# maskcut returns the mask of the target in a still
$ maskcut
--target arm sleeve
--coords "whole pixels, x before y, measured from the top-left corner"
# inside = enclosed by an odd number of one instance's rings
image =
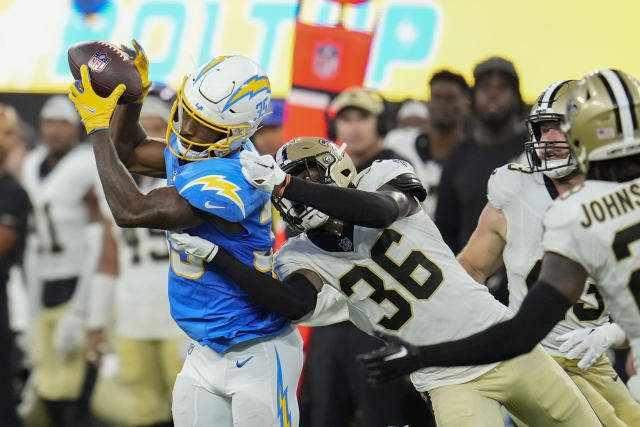
[[[292,176],[290,184],[285,189],[283,197],[293,201],[300,202],[317,209],[330,216],[355,225],[374,228],[383,228],[394,222],[400,214],[400,209],[394,198],[384,193],[364,191],[352,188],[345,188],[315,183]]]
[[[511,319],[497,324],[483,331],[469,337],[457,341],[420,347],[420,359],[423,366],[464,366],[485,364],[509,359],[531,351],[537,343],[543,339],[558,321],[563,319],[567,310],[571,307],[571,303],[561,294],[547,283],[539,281],[526,296],[518,313]]]
[[[223,249],[219,248],[218,252],[211,262],[232,279],[235,283],[252,297],[258,303],[277,314],[292,320],[297,320],[313,311],[316,305],[317,291],[313,284],[303,275],[295,273],[288,276],[282,281],[260,272],[239,261]]]

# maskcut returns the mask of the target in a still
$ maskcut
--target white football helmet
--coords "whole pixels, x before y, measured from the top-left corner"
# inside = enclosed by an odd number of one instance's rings
[[[296,137],[285,144],[276,152],[275,160],[283,171],[294,176],[303,174],[306,178],[322,184],[335,185],[342,187],[349,187],[357,174],[355,167],[350,157],[345,151],[346,145],[339,147],[331,141],[323,138],[315,137]],[[322,226],[330,218],[324,213],[309,206],[272,195],[272,202],[283,218],[290,226],[302,232]]]
[[[543,172],[548,178],[557,179],[567,176],[576,169],[576,163],[567,141],[540,141],[541,136],[540,125],[545,122],[562,122],[565,116],[566,107],[572,90],[578,81],[567,80],[554,83],[547,87],[535,102],[527,119],[527,124],[530,140],[525,143],[525,150],[531,170]],[[554,151],[562,150],[566,151],[566,158],[546,159],[545,150],[552,146]]]
[[[197,69],[184,79],[172,112],[172,118],[167,131],[167,141],[169,149],[178,157],[185,160],[202,160],[212,157],[221,157],[239,148],[253,135],[269,109],[271,90],[269,79],[259,65],[249,58],[239,55],[217,57]],[[219,139],[212,141],[193,141],[183,136],[180,132],[185,114],[194,119],[197,123],[221,134]]]

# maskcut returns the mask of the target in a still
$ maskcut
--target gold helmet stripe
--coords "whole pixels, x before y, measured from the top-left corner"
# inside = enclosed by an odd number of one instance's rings
[[[614,112],[616,119],[617,131],[621,132],[625,141],[632,141],[634,138],[633,120],[631,116],[631,110],[630,105],[633,105],[633,100],[630,100],[625,92],[620,79],[618,75],[609,69],[604,69],[597,74],[607,91],[614,107]]]

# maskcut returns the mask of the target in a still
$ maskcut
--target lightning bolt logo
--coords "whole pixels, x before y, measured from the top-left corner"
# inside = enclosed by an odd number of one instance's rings
[[[213,190],[219,195],[225,197],[230,200],[238,206],[244,217],[245,213],[245,210],[243,202],[236,192],[241,189],[241,188],[231,182],[227,181],[225,176],[219,175],[211,175],[199,178],[189,183],[180,190],[180,195],[187,189],[193,186],[202,185],[201,191],[206,191]]]
[[[291,427],[291,413],[289,409],[287,395],[288,391],[288,387],[283,389],[283,382],[281,365],[277,348],[275,349],[277,361],[277,392],[278,414],[278,418],[280,418],[280,427]]]
[[[198,81],[201,78],[211,69],[220,63],[229,56],[222,56],[213,59],[204,67],[196,77],[194,80],[194,83]]]
[[[247,96],[251,99],[260,93],[266,91],[267,93],[271,93],[271,89],[269,81],[266,76],[262,76],[254,75],[246,81],[234,92],[225,105],[222,111],[223,112],[227,110],[243,98]]]

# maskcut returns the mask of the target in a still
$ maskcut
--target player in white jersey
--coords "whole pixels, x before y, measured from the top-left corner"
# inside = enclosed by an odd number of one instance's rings
[[[458,256],[458,262],[481,284],[504,263],[508,277],[509,307],[514,311],[518,310],[530,287],[536,281],[543,255],[542,242],[544,215],[554,199],[584,181],[584,176],[577,168],[565,137],[559,126],[564,115],[571,90],[577,81],[559,81],[546,88],[536,101],[527,120],[530,139],[525,145],[529,168],[519,164],[509,164],[495,170],[488,182],[488,201],[479,219],[478,224],[468,243]],[[565,316],[542,341],[542,345],[567,372],[581,389],[600,418],[607,426],[640,423],[640,406],[631,397],[603,352],[612,345],[621,345],[625,340],[625,334],[618,325],[609,322],[608,313],[592,279],[588,279],[580,299],[567,311]]]
[[[566,312],[582,295],[587,277],[592,277],[598,284],[600,293],[612,316],[625,332],[632,347],[636,369],[640,367],[640,284],[639,277],[640,257],[636,254],[640,247],[640,130],[638,126],[640,111],[640,83],[631,76],[616,70],[604,69],[590,73],[577,84],[570,97],[562,126],[581,171],[586,174],[586,181],[557,199],[545,214],[542,245],[545,253],[537,283],[526,296],[518,312],[512,319],[466,339],[432,346],[418,347],[396,340],[377,353],[368,355],[365,360],[374,380],[410,372],[422,366],[454,366],[503,360],[528,351],[550,331],[556,323],[564,318]],[[636,399],[640,398],[640,380],[634,375],[627,384],[631,393]],[[393,358],[400,350],[404,355]]]
[[[172,319],[169,308],[166,266],[169,258],[165,231],[144,228],[117,228],[119,264],[119,273],[115,301],[115,353],[108,355],[102,367],[91,402],[92,409],[103,421],[121,425],[169,425],[171,421],[171,391],[177,375],[183,363],[187,348],[186,336]],[[176,94],[171,88],[157,84],[151,89],[144,101],[140,114],[140,122],[149,136],[161,138],[165,136]],[[135,176],[141,192],[147,193],[166,184],[164,180],[143,176]]]
[[[322,311],[316,304],[317,292],[327,285],[343,293],[339,301],[346,306],[348,318],[357,326],[368,333],[384,331],[417,344],[435,343],[454,337],[464,337],[482,328],[499,322],[509,316],[509,310],[494,299],[483,286],[475,282],[456,261],[437,229],[418,203],[426,194],[410,165],[400,160],[377,161],[354,178],[355,168],[347,155],[332,142],[318,138],[295,138],[280,149],[277,158],[285,173],[270,156],[242,155],[244,176],[258,188],[274,194],[274,202],[286,221],[305,233],[286,242],[275,255],[274,268],[280,280],[252,275],[251,269],[211,243],[188,235],[171,235],[174,244],[219,266],[256,300],[284,316],[305,321]],[[509,362],[449,369],[425,369],[413,373],[411,378],[417,391],[430,393],[438,425],[446,426],[493,426],[502,421],[500,406],[501,402],[532,425],[599,425],[597,418],[576,386],[540,347],[531,353]]]
[[[102,290],[112,288],[117,271],[115,247],[109,221],[100,213],[98,192],[94,191],[98,177],[91,147],[78,143],[79,123],[72,104],[63,95],[49,98],[41,111],[41,134],[44,144],[36,148],[26,157],[22,170],[22,181],[34,207],[34,235],[29,238],[28,251],[28,273],[37,292],[34,311],[37,315],[34,344],[34,359],[36,370],[36,394],[45,401],[49,421],[55,426],[86,422],[87,409],[81,398],[85,377],[87,356],[96,355],[101,345],[109,304],[101,298]],[[102,224],[102,239],[99,230],[91,230],[90,223]],[[88,354],[84,347],[86,339],[88,347]]]

